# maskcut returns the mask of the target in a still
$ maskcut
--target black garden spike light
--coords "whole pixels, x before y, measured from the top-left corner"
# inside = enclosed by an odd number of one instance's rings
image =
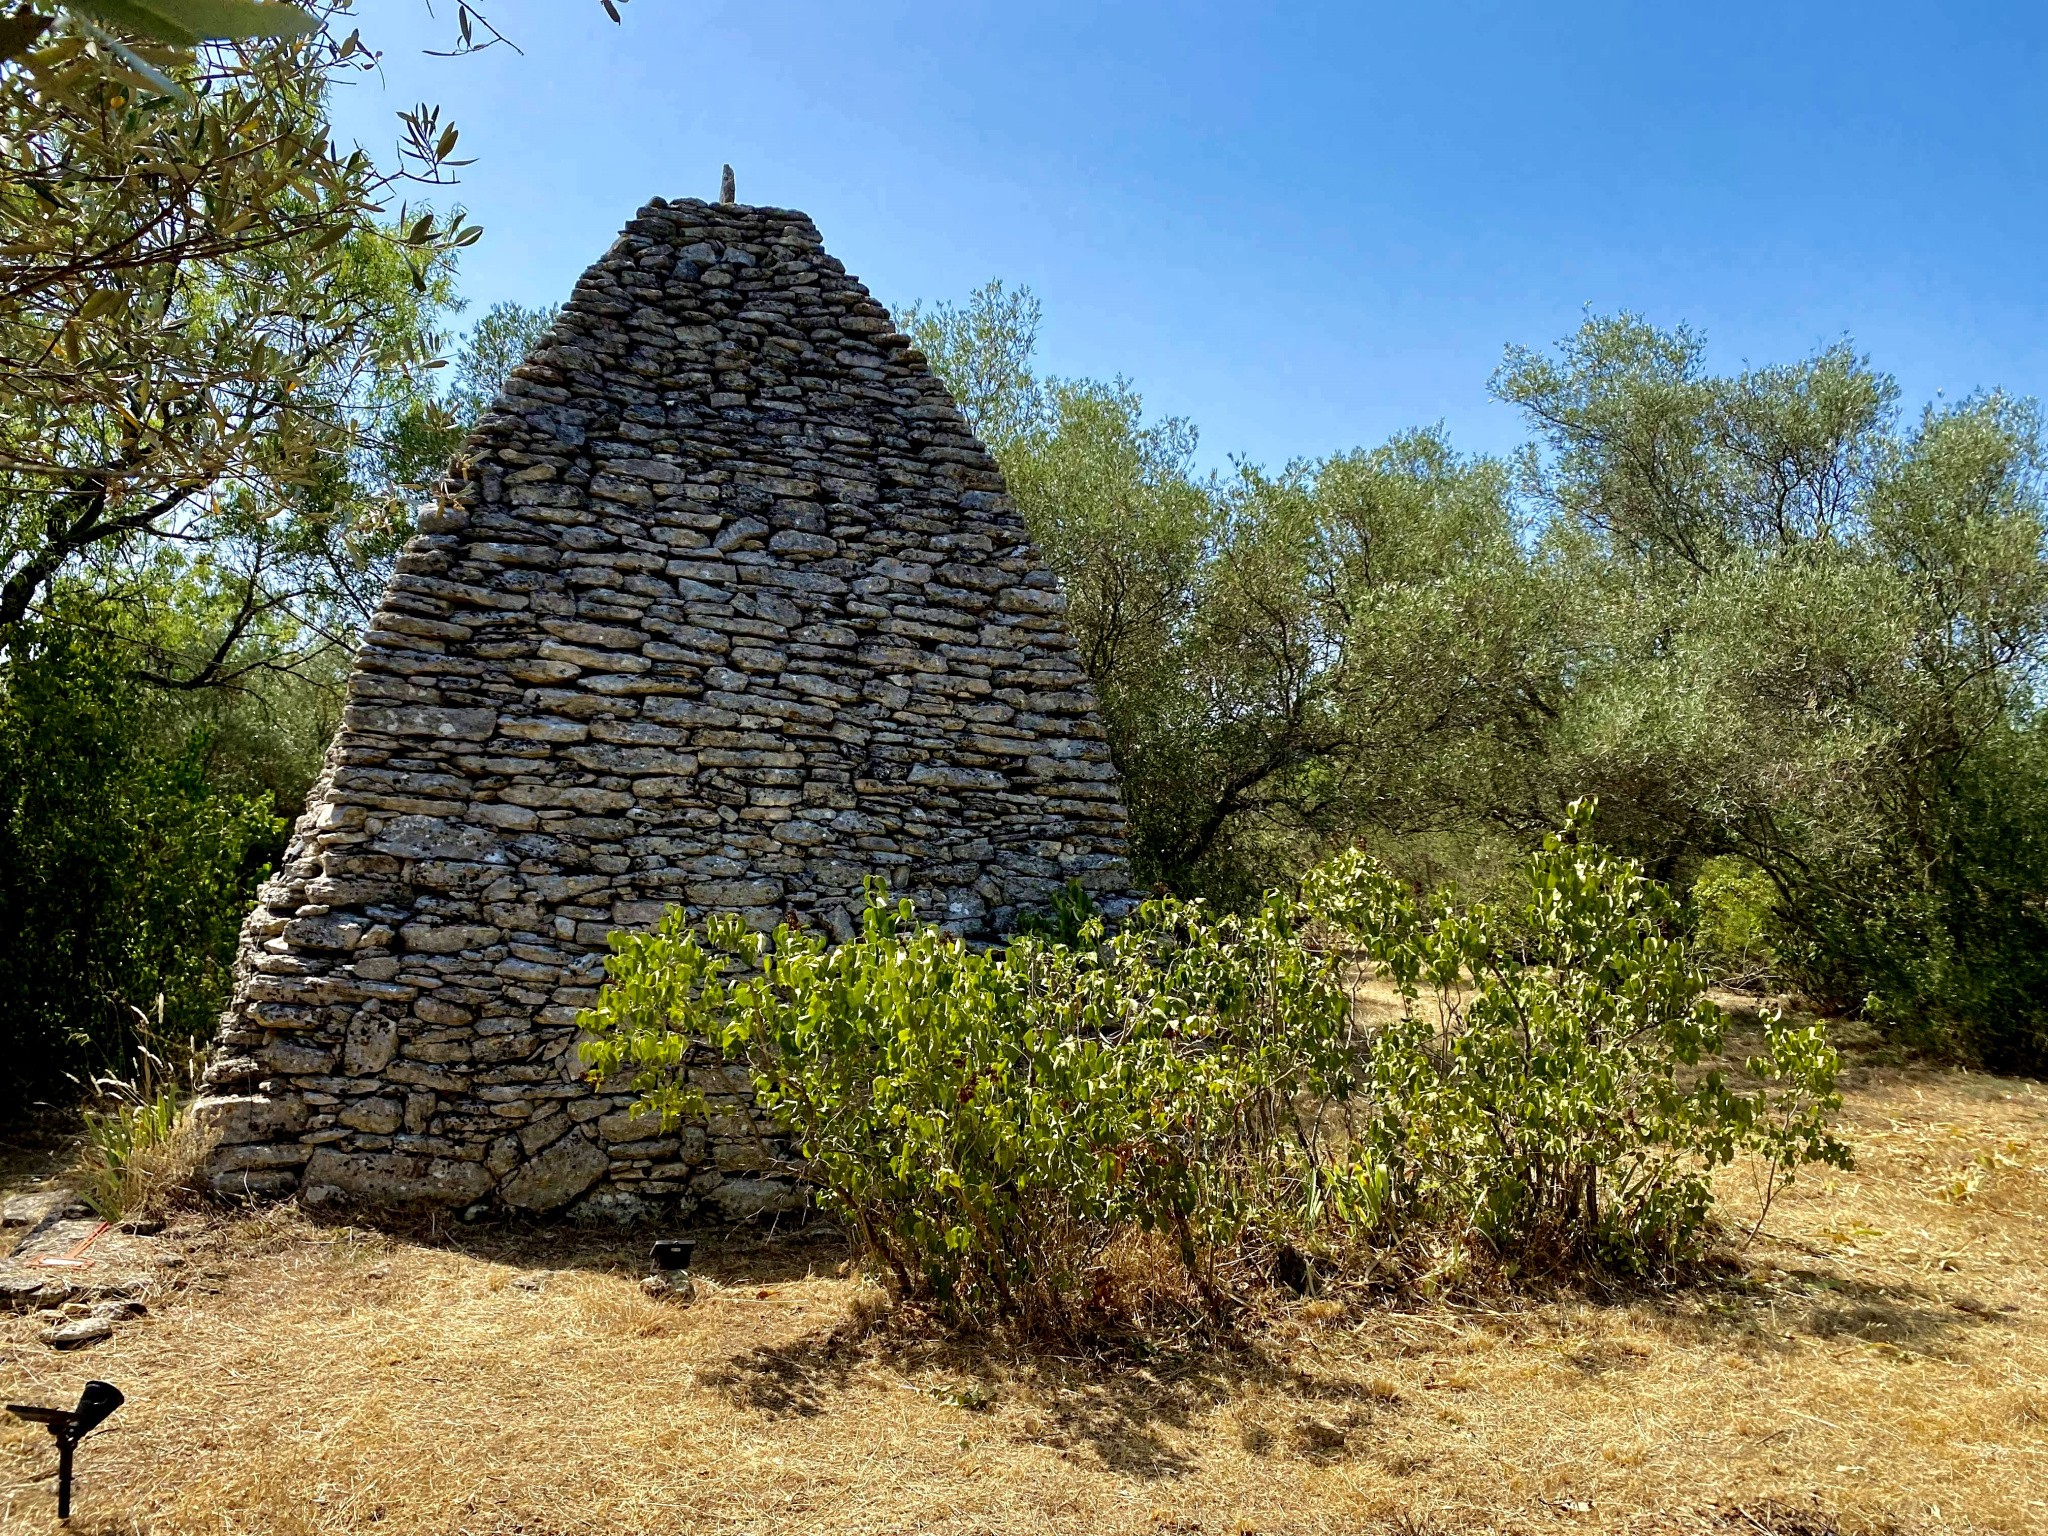
[[[664,1239],[654,1242],[652,1250],[652,1261],[658,1271],[676,1271],[687,1270],[692,1262],[696,1245],[694,1239]]]
[[[124,1403],[124,1393],[106,1381],[87,1381],[76,1408],[70,1409],[18,1404],[7,1404],[8,1413],[25,1420],[43,1423],[58,1442],[59,1456],[57,1513],[60,1520],[69,1520],[74,1450],[79,1442]]]

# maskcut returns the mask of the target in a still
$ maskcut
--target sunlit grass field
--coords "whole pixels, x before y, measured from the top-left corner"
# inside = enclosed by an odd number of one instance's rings
[[[1073,1532],[2048,1532],[2048,1089],[2039,1083],[1897,1067],[1852,1068],[1843,1123],[1859,1160],[1851,1173],[1820,1169],[1777,1198],[1760,1233],[1699,1284],[1668,1292],[1345,1292],[1275,1303],[1235,1341],[1132,1357],[1070,1357],[937,1339],[884,1319],[829,1237],[707,1239],[690,1306],[643,1294],[644,1237],[448,1228],[405,1235],[314,1222],[289,1209],[183,1224],[180,1281],[110,1342],[78,1355],[46,1350],[28,1317],[0,1319],[0,1397],[67,1401],[89,1375],[115,1380],[130,1403],[80,1454],[78,1531],[288,1535],[375,1530],[501,1536],[586,1532]],[[51,1449],[40,1428],[0,1421],[0,1532],[52,1528]],[[1725,1193],[1731,1226],[1756,1214],[1747,1171],[1729,1170]]]

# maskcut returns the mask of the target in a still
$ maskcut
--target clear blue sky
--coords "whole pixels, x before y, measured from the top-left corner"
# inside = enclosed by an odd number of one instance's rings
[[[1507,343],[1548,344],[1575,327],[1587,305],[1701,328],[1717,365],[1784,361],[1846,335],[1900,380],[1910,404],[1996,385],[2026,396],[2048,393],[2048,9],[2036,4],[1101,4],[822,4],[807,0],[632,0],[614,27],[591,0],[484,0],[484,8],[526,50],[444,61],[417,54],[452,32],[453,0],[431,21],[417,0],[368,0],[365,34],[387,50],[384,77],[347,91],[341,130],[388,150],[392,109],[425,98],[445,104],[475,156],[459,194],[488,232],[464,265],[473,301],[556,302],[647,197],[715,196],[721,161],[735,164],[741,200],[805,209],[835,252],[887,303],[961,296],[991,275],[1031,286],[1047,310],[1041,360],[1056,373],[1129,375],[1154,410],[1193,418],[1209,464],[1236,453],[1267,464],[1374,443],[1407,426],[1443,421],[1460,447],[1502,452],[1521,440],[1521,423],[1485,391]]]

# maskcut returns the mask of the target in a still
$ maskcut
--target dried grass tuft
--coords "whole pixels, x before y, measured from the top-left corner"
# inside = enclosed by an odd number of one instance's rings
[[[864,1279],[847,1298],[845,1305],[846,1321],[840,1336],[850,1342],[857,1342],[868,1337],[886,1320],[894,1309],[894,1301],[884,1287],[870,1279]]]
[[[199,1197],[198,1171],[215,1144],[212,1134],[202,1129],[188,1111],[177,1116],[163,1137],[118,1152],[90,1139],[82,1152],[78,1173],[90,1202],[108,1220],[160,1219]]]

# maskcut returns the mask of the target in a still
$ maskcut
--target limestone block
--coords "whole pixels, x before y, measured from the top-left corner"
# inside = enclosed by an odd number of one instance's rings
[[[344,1108],[337,1117],[343,1125],[367,1133],[387,1135],[398,1130],[403,1121],[403,1108],[399,1101],[393,1098],[377,1096],[358,1101]]]
[[[635,1114],[629,1111],[620,1111],[602,1116],[598,1123],[598,1135],[607,1143],[633,1142],[657,1138],[663,1134],[660,1115],[648,1113]]]
[[[578,1131],[558,1140],[503,1181],[497,1193],[508,1204],[527,1210],[550,1211],[565,1205],[592,1187],[611,1165],[607,1153]]]
[[[296,1169],[306,1163],[313,1149],[299,1142],[256,1143],[221,1146],[208,1158],[208,1173],[216,1174],[258,1170]]]
[[[779,883],[771,880],[697,881],[686,887],[689,901],[702,907],[718,909],[740,909],[767,905],[778,901],[782,893]]]
[[[806,1193],[792,1181],[762,1178],[728,1177],[720,1180],[706,1195],[706,1202],[727,1220],[751,1220],[767,1215],[795,1213],[806,1205]]]
[[[506,862],[507,856],[500,836],[493,830],[445,818],[410,814],[394,819],[373,838],[371,848],[405,859],[429,859],[474,862]]]
[[[399,932],[408,950],[428,954],[453,954],[468,950],[482,949],[498,942],[502,935],[501,930],[493,926],[478,924],[458,924],[440,925],[413,923],[404,926]]]
[[[369,929],[370,924],[360,917],[328,915],[301,919],[285,924],[280,933],[281,940],[297,949],[345,951],[354,949]]]
[[[198,1128],[221,1146],[276,1140],[292,1136],[304,1129],[309,1115],[304,1100],[295,1095],[236,1095],[199,1098],[190,1111]]]
[[[428,1130],[437,1102],[436,1095],[429,1091],[414,1091],[406,1095],[404,1113],[404,1128],[411,1134],[422,1134]]]
[[[647,1222],[657,1215],[658,1209],[654,1204],[629,1191],[617,1188],[604,1188],[595,1191],[573,1205],[565,1213],[570,1220],[584,1224],[627,1227]]]
[[[353,1200],[386,1205],[456,1205],[473,1203],[489,1191],[493,1179],[482,1163],[401,1152],[351,1153],[329,1147],[316,1149],[306,1164],[303,1177],[306,1189],[329,1188]]]
[[[316,1076],[332,1072],[338,1053],[334,1048],[309,1045],[293,1039],[279,1039],[263,1047],[255,1057],[261,1067],[288,1076]]]
[[[488,739],[496,725],[496,713],[492,710],[451,708],[434,705],[361,705],[349,705],[344,711],[344,723],[353,729],[387,735],[410,736],[476,741]]]
[[[438,1025],[457,1026],[470,1023],[474,1015],[468,1010],[429,994],[416,1000],[413,1006],[413,1013],[425,1022]]]
[[[367,1013],[358,1013],[348,1026],[343,1053],[343,1067],[352,1076],[370,1076],[382,1071],[395,1054],[398,1036],[396,1020]]]

